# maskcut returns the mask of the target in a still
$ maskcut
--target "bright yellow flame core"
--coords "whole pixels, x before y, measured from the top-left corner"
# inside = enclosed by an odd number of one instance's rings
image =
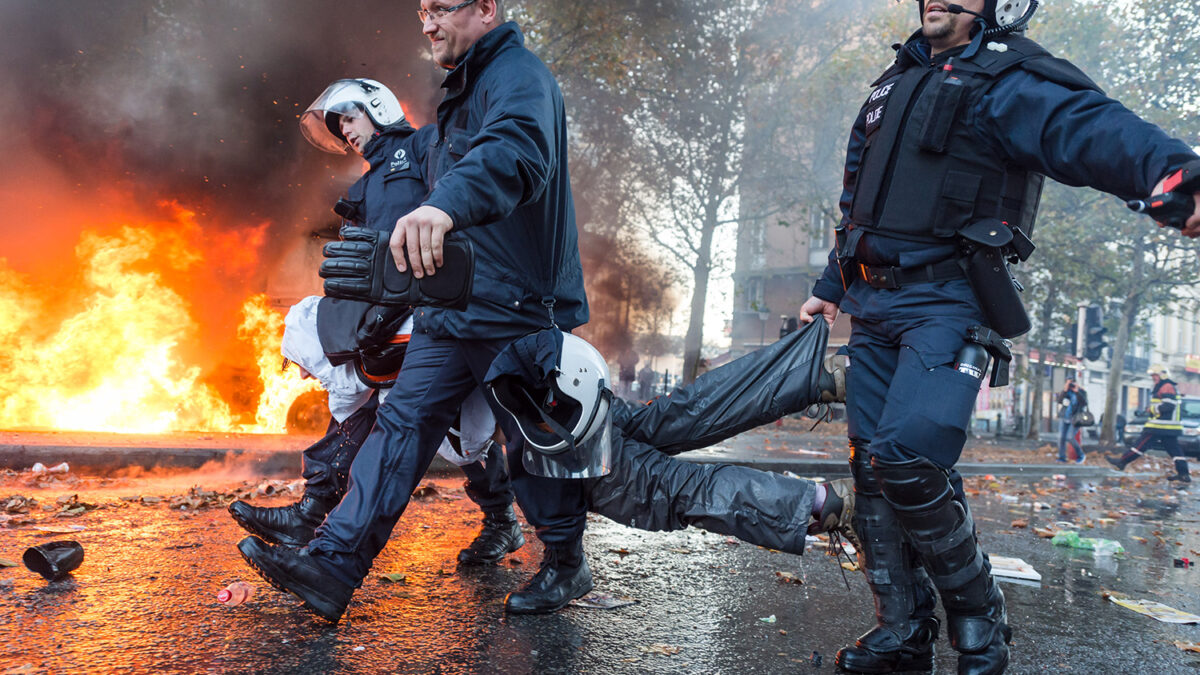
[[[211,386],[201,381],[203,370],[182,360],[181,352],[200,332],[184,297],[168,287],[150,262],[173,271],[187,271],[203,261],[203,255],[188,243],[185,233],[196,231],[191,212],[179,211],[177,228],[124,226],[111,235],[84,232],[75,251],[83,282],[68,292],[43,289],[9,268],[6,260],[0,257],[0,428],[80,430],[144,433],[191,431],[284,433],[288,408],[297,395],[317,388],[317,382],[301,379],[296,369],[281,371],[282,313],[270,308],[265,295],[255,295],[244,303],[238,337],[250,344],[256,356],[259,379],[263,387],[253,424],[238,423],[229,406]]]

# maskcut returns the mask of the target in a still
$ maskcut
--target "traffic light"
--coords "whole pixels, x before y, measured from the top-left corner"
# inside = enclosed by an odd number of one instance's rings
[[[1106,332],[1100,307],[1094,305],[1086,308],[1085,312],[1084,333],[1084,357],[1088,360],[1100,360],[1103,349],[1109,345],[1104,339]]]

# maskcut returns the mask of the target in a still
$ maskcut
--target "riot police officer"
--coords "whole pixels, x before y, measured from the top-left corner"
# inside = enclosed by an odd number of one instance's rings
[[[375,422],[378,403],[371,391],[386,394],[404,357],[407,337],[396,339],[397,332],[411,332],[411,307],[389,307],[322,297],[314,312],[298,306],[289,312],[285,348],[299,349],[303,341],[287,339],[292,334],[316,333],[325,352],[290,357],[322,380],[328,390],[337,368],[353,369],[355,376],[346,374],[345,395],[330,390],[332,418],[325,436],[303,451],[304,496],[298,502],[282,507],[258,507],[238,499],[228,507],[232,517],[245,529],[271,543],[297,547],[307,545],[327,513],[337,505],[347,489],[351,464]],[[390,233],[397,219],[420,204],[427,192],[423,172],[425,156],[435,131],[430,125],[417,131],[408,123],[395,93],[377,80],[353,77],[332,82],[301,116],[300,127],[305,137],[318,149],[335,154],[352,153],[363,157],[370,166],[334,208],[346,223]],[[512,505],[514,497],[500,446],[486,441],[491,431],[482,434],[486,446],[479,461],[458,461],[467,477],[465,492],[484,512],[482,532],[459,555],[459,562],[474,564],[495,562],[525,543]],[[315,317],[314,326],[294,326]],[[339,398],[346,399],[343,406],[332,405]]]
[[[1150,416],[1136,442],[1119,458],[1105,455],[1105,459],[1117,469],[1123,471],[1125,467],[1143,456],[1149,447],[1156,444],[1173,458],[1176,473],[1168,477],[1168,481],[1177,483],[1181,489],[1191,483],[1188,460],[1181,452],[1178,441],[1183,432],[1181,410],[1176,383],[1170,379],[1170,372],[1164,365],[1156,364],[1149,369],[1153,385],[1148,411]]]
[[[957,6],[938,0],[918,0],[922,28],[899,47],[894,64],[874,83],[849,136],[838,240],[825,271],[802,308],[802,321],[821,315],[831,323],[840,309],[852,316],[846,415],[858,501],[855,525],[864,546],[861,560],[876,602],[877,626],[836,657],[844,671],[879,673],[930,667],[939,624],[932,611],[940,594],[960,673],[1000,673],[1007,667],[1010,631],[1003,597],[978,542],[955,465],[963,448],[982,373],[968,362],[956,369],[957,355],[985,344],[994,355],[1003,356],[1002,340],[1026,332],[1029,325],[1005,261],[1027,256],[1043,176],[1124,196],[1148,196],[1173,171],[1197,159],[1194,152],[1105,95],[1086,75],[1020,34],[1039,4],[1035,1],[964,0]],[[1200,197],[1197,206],[1182,233],[1200,236]]]
[[[568,169],[566,117],[561,91],[547,67],[526,47],[518,24],[504,21],[500,0],[473,0],[452,6],[437,0],[422,0],[418,14],[435,62],[447,71],[426,173],[431,191],[420,206],[397,220],[390,244],[397,270],[418,279],[443,274],[447,235],[469,241],[474,249],[473,293],[465,310],[423,306],[416,309],[414,333],[392,394],[380,407],[376,423],[351,467],[349,490],[305,549],[295,552],[250,537],[238,544],[245,559],[274,584],[304,598],[306,608],[332,621],[338,621],[406,507],[463,400],[480,383],[493,358],[516,337],[553,325],[568,331],[586,323],[588,316]],[[509,472],[522,510],[546,547],[541,568],[525,587],[507,596],[505,610],[515,613],[544,613],[558,610],[591,587],[581,539],[586,522],[586,502],[580,481],[538,477],[523,470],[521,440],[512,423],[498,416],[508,441]]]

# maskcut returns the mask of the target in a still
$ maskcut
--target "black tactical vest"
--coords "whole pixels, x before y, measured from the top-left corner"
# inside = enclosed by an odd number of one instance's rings
[[[1100,89],[1089,78],[1068,62],[1055,58],[1028,38],[1010,35],[984,41],[984,47],[966,59],[951,57],[946,64],[924,65],[902,52],[896,63],[874,83],[875,88],[863,108],[866,138],[850,213],[852,227],[908,240],[942,242],[973,222],[996,217],[1031,236],[1044,176],[1009,164],[977,143],[970,134],[966,114],[996,81],[1015,68],[1029,70],[1071,89]]]

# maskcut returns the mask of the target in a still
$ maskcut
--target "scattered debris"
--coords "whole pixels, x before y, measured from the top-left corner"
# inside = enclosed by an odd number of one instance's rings
[[[1189,559],[1185,557],[1186,558],[1180,558],[1174,559],[1174,567],[1179,568],[1190,568],[1195,562]]]
[[[1200,643],[1175,641],[1175,646],[1184,651],[1195,653],[1200,653]]]
[[[780,571],[776,571],[775,573],[777,577],[779,577],[780,581],[784,583],[789,583],[803,586],[804,580],[792,573]]]
[[[1029,523],[1028,519],[1017,519],[1013,520],[1010,526],[1015,529],[1023,529],[1028,527]]]
[[[609,610],[627,606],[639,603],[637,599],[627,596],[618,596],[596,592],[592,592],[582,597],[570,601],[569,605],[589,609],[594,609]]]
[[[59,526],[35,526],[30,529],[50,534],[72,534],[86,530],[86,526],[76,525],[63,525]]]
[[[15,561],[0,558],[0,568],[9,568],[18,566],[20,564]]]
[[[69,466],[67,462],[63,462],[57,465],[48,468],[40,462],[37,462],[31,468],[31,472],[35,475],[48,474],[64,474],[69,472]]]
[[[428,500],[437,497],[439,494],[438,490],[434,484],[430,483],[425,484],[420,486],[413,491],[412,496],[413,499],[422,500]]]
[[[37,504],[36,499],[27,498],[21,495],[14,495],[0,502],[0,511],[11,514],[21,514],[28,513],[31,507]]]
[[[23,554],[22,561],[27,568],[43,577],[49,581],[55,581],[64,577],[80,566],[84,559],[84,549],[77,541],[56,541],[28,548]]]
[[[774,624],[777,620],[776,616],[773,614],[767,617],[763,617],[759,618],[759,621],[769,624]]]
[[[1051,539],[1053,545],[1093,551],[1094,555],[1100,556],[1104,555],[1121,554],[1125,552],[1120,542],[1111,539],[1084,537],[1080,537],[1076,531],[1061,531]]]
[[[859,565],[855,562],[845,561],[841,563],[841,567],[846,570],[851,572],[855,572],[859,570]]]
[[[407,585],[407,575],[403,573],[390,573],[388,574],[384,574],[379,576],[381,583],[391,583],[403,585]]]
[[[819,667],[822,665],[823,659],[818,651],[814,650],[810,657],[810,662],[813,667]]]
[[[989,557],[992,567],[993,576],[1036,581],[1041,581],[1042,577],[1031,565],[1022,559],[1018,558],[990,555]]]
[[[232,583],[225,588],[218,592],[217,597],[218,602],[228,607],[234,607],[239,605],[252,598],[255,592],[255,587],[249,583],[244,581],[237,581]]]
[[[622,558],[626,556],[631,554],[632,552],[625,548],[611,548],[607,550],[611,553],[616,554]]]
[[[1161,622],[1177,624],[1193,624],[1200,623],[1200,616],[1184,612],[1154,601],[1132,599],[1118,593],[1105,591],[1104,597],[1114,603],[1143,615],[1149,616]]]
[[[679,654],[682,650],[682,648],[677,646],[662,644],[653,644],[646,646],[640,646],[638,650],[645,654],[666,655],[674,655]]]

